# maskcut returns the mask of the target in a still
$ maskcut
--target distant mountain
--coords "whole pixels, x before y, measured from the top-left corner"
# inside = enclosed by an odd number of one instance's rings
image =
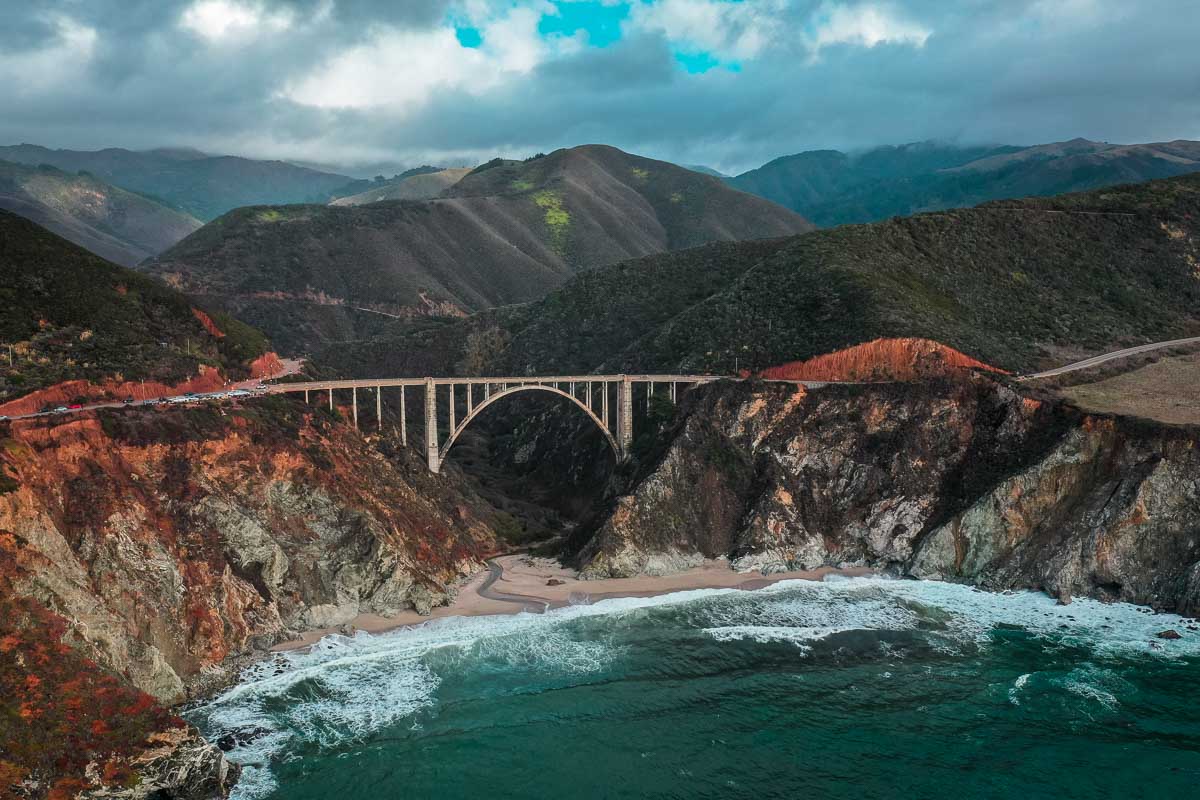
[[[200,221],[145,197],[113,186],[86,174],[70,174],[50,166],[32,167],[0,161],[0,208],[23,216],[106,259],[129,267],[168,248],[202,225]]]
[[[472,171],[466,168],[440,170],[409,175],[377,184],[367,191],[333,200],[331,205],[348,206],[360,205],[388,200],[428,200],[436,198]]]
[[[703,165],[680,165],[687,169],[715,177],[722,178],[728,178],[729,176],[714,169]]]
[[[218,368],[228,374],[244,373],[248,363],[266,352],[266,341],[258,332],[217,312],[205,316],[189,299],[149,277],[107,261],[15,214],[0,210],[0,343],[4,344],[0,365],[0,402],[68,380],[155,381],[172,384],[195,376],[202,365]]]
[[[931,339],[998,368],[1020,371],[1134,344],[1200,335],[1200,174],[1054,197],[1011,200],[863,225],[848,225],[774,241],[718,244],[621,263],[578,276],[537,303],[494,309],[445,326],[398,331],[370,343],[331,347],[317,359],[334,371],[362,375],[419,374],[435,365],[481,365],[502,375],[661,371],[731,373],[736,369],[759,369],[808,358],[888,336]]]
[[[390,201],[358,206],[244,207],[203,227],[144,267],[178,287],[218,305],[263,329],[284,350],[302,350],[326,341],[357,338],[387,316],[452,315],[539,298],[577,272],[634,257],[716,241],[770,237],[807,231],[813,226],[793,212],[676,165],[635,156],[607,146],[583,146],[522,162],[496,160],[474,169],[438,199],[425,202]]]
[[[832,151],[812,151],[777,159],[761,167],[728,180],[731,185],[787,206],[822,226],[873,221],[925,211],[970,206],[990,200],[1030,196],[1043,196],[1178,175],[1200,170],[1200,143],[1184,141],[1138,145],[1117,145],[1079,139],[1031,147],[959,147],[929,142],[876,149],[853,155]]]
[[[353,180],[347,176],[322,172],[279,161],[260,161],[230,156],[211,156],[189,149],[167,149],[136,151],[113,148],[97,151],[54,150],[30,144],[0,147],[0,159],[32,166],[48,164],[68,172],[84,171],[119,187],[146,195],[204,221],[210,220],[234,208],[247,205],[325,202],[336,190]]]

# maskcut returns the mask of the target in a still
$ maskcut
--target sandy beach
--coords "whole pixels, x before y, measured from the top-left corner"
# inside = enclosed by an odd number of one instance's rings
[[[427,617],[410,610],[389,617],[373,614],[360,614],[346,625],[307,631],[299,638],[277,644],[271,650],[277,652],[308,647],[327,635],[345,632],[348,627],[371,633],[380,633],[445,617],[541,612],[551,608],[621,597],[646,597],[693,589],[724,588],[755,590],[784,580],[820,580],[831,574],[853,577],[874,574],[869,568],[838,569],[830,567],[765,575],[734,572],[726,560],[710,560],[693,569],[668,575],[590,580],[579,580],[577,572],[550,559],[513,554],[490,559],[488,568],[473,576],[461,586],[455,599],[448,605],[436,607]]]

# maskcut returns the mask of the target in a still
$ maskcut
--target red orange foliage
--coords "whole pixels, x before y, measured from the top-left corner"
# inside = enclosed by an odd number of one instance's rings
[[[225,334],[204,311],[193,307],[192,312],[195,317],[210,335],[219,339],[225,337]]]
[[[99,765],[106,783],[122,785],[133,777],[130,760],[146,748],[149,733],[186,724],[144,693],[129,686],[63,642],[67,627],[63,619],[32,599],[15,595],[10,582],[17,570],[13,549],[18,545],[13,535],[0,531],[0,779],[0,797],[8,797],[14,785],[27,780],[38,782],[47,798],[73,797],[88,785],[85,770],[90,762]]]
[[[918,338],[883,338],[803,361],[791,362],[763,370],[759,376],[768,379],[826,381],[874,381],[909,380],[950,375],[960,370],[977,369],[1000,373],[1004,371],[976,360],[956,350],[931,340]]]

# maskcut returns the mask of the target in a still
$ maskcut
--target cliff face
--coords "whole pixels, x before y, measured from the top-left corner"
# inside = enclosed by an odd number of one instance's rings
[[[686,402],[675,430],[657,454],[643,466],[612,512],[578,538],[578,557],[588,575],[603,576],[674,570],[704,557],[730,556],[736,568],[768,571],[850,563],[889,569],[913,576],[967,581],[991,588],[1035,587],[1063,596],[1086,594],[1196,613],[1200,603],[1200,430],[1084,415],[1061,404],[1033,400],[978,375],[959,381],[826,387],[808,390],[782,384],[721,384],[700,389]]]
[[[426,609],[446,598],[453,580],[476,569],[495,546],[490,529],[477,517],[479,505],[428,474],[416,455],[400,451],[387,458],[325,412],[313,413],[288,401],[266,397],[237,412],[217,409],[130,410],[86,414],[61,422],[22,420],[0,428],[0,573],[7,577],[2,594],[14,602],[29,603],[62,626],[60,639],[102,671],[162,702],[176,702],[195,690],[227,679],[241,655],[285,638],[296,629],[342,624],[361,612],[387,613],[406,608]],[[208,767],[224,769],[218,752],[210,749]]]

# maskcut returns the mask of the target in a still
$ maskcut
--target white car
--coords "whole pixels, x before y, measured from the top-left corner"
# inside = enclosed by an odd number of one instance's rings
[[[247,397],[251,396],[251,392],[243,389],[236,389],[228,392],[228,397]]]

